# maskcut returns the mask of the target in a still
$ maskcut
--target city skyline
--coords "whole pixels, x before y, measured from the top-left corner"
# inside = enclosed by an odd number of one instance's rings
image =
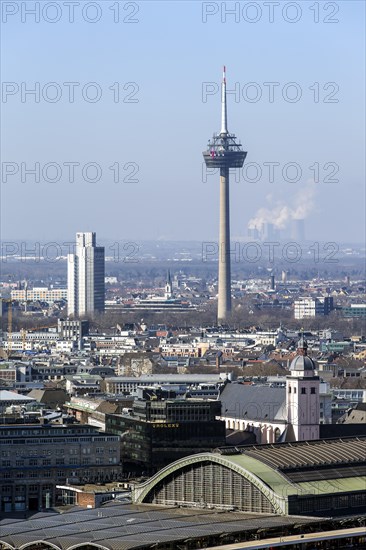
[[[350,224],[339,224],[332,212],[341,210],[343,218],[363,221],[364,135],[362,124],[364,86],[361,68],[364,58],[362,46],[364,5],[358,2],[342,3],[335,23],[314,22],[314,12],[305,9],[297,24],[287,23],[282,16],[271,23],[264,16],[255,25],[228,15],[224,24],[219,15],[203,17],[201,5],[178,3],[178,12],[168,3],[145,3],[141,3],[137,24],[123,24],[123,37],[132,54],[125,57],[120,47],[121,26],[111,26],[103,19],[95,26],[76,19],[73,25],[62,20],[56,25],[21,23],[19,18],[9,16],[2,32],[10,51],[2,63],[3,81],[19,85],[19,93],[7,87],[2,105],[3,131],[8,143],[2,145],[2,162],[13,163],[19,170],[2,182],[2,214],[1,237],[5,239],[33,238],[43,239],[52,232],[54,238],[61,238],[64,230],[64,212],[56,204],[67,204],[71,233],[83,228],[97,231],[101,238],[124,237],[139,239],[210,240],[217,238],[216,224],[211,212],[219,213],[218,198],[212,189],[218,175],[202,173],[202,140],[211,133],[220,91],[219,68],[226,62],[235,78],[227,94],[229,107],[235,131],[246,138],[248,172],[237,181],[232,177],[232,236],[246,236],[248,222],[263,208],[291,207],[293,196],[316,179],[312,208],[307,216],[307,238],[315,240],[360,241],[359,232]],[[103,92],[100,101],[93,103],[82,98],[83,85],[95,81]],[[61,179],[52,183],[43,179],[42,170],[48,163],[55,163],[63,169]],[[82,169],[89,163],[97,164],[104,175],[94,183],[83,179]],[[32,175],[26,174],[22,183],[22,162],[29,170],[38,161],[42,180],[35,184]],[[21,82],[31,91],[38,82],[41,90],[39,104],[30,93],[22,103]],[[44,100],[59,89],[43,87],[53,81],[61,88],[61,100],[54,102]],[[295,172],[283,170],[291,162],[301,168],[300,180],[291,184]],[[62,53],[52,49],[67,30],[69,38]],[[5,204],[17,205],[19,223],[12,229],[12,212]],[[151,128],[159,135],[145,146],[142,137],[151,135]],[[70,82],[76,83],[74,104],[69,101]],[[191,40],[186,44],[184,29],[187,24],[191,30]],[[43,218],[33,219],[32,212],[41,206]],[[159,33],[167,17],[170,22],[170,31]],[[242,63],[242,52],[250,46],[252,53]],[[70,181],[70,165],[76,162],[74,182]],[[85,49],[76,47],[82,37],[88,45]],[[218,44],[213,38],[219,33],[226,38]],[[176,167],[178,155],[184,155],[185,162]],[[212,43],[212,53],[207,57],[205,46]],[[90,206],[80,208],[86,195]],[[162,138],[166,135],[164,155],[161,150]],[[301,94],[301,100],[292,102],[295,93]],[[42,47],[44,39],[50,43],[49,50]],[[48,180],[55,178],[55,171],[50,169]],[[255,183],[258,166],[263,173]],[[92,180],[95,174],[92,167],[87,179]],[[143,54],[150,51],[153,63]],[[254,102],[256,92],[261,98]]]
[[[340,548],[365,545],[366,477],[366,395],[365,88],[365,4],[356,0],[275,2],[267,1],[106,0],[56,1],[4,0],[0,2],[1,49],[0,244],[0,547],[109,550],[154,548],[160,550],[205,548],[292,547]]]

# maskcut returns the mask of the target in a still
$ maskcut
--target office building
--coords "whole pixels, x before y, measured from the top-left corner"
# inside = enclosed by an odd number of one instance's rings
[[[107,432],[121,435],[121,458],[124,463],[124,470],[143,471],[152,473],[178,459],[193,453],[204,452],[225,444],[225,422],[215,419],[221,414],[221,402],[212,400],[175,398],[174,391],[164,390],[159,390],[152,388],[141,388],[139,392],[140,398],[135,401],[132,408],[122,414],[107,415],[106,426]]]
[[[86,233],[77,233],[75,253],[68,255],[68,315],[78,317],[88,315],[92,315],[96,312],[100,312],[104,311],[105,297],[105,256],[104,247],[100,247],[96,246],[96,234],[91,232]]]
[[[295,300],[294,305],[294,315],[295,319],[300,319],[313,318],[319,316],[324,316],[329,314],[334,308],[333,297],[318,297],[316,298],[302,298]]]
[[[23,425],[1,426],[0,431],[1,464],[0,473],[0,511],[5,512],[35,510],[56,506],[56,485],[67,483],[106,482],[119,478],[121,473],[120,460],[120,442],[118,436],[101,432],[95,427],[84,425]]]

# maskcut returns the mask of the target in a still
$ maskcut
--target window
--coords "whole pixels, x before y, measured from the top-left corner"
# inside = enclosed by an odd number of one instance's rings
[[[301,390],[301,394],[306,394],[306,388],[302,387]]]
[[[316,388],[315,387],[311,387],[311,394],[316,394]]]
[[[288,393],[291,393],[291,386],[289,386],[288,391]]]
[[[338,508],[347,508],[349,505],[349,497],[348,495],[346,496],[340,496],[335,498],[335,507]]]

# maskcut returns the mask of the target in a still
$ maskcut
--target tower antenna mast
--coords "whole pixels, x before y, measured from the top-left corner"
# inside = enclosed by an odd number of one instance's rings
[[[221,100],[222,104],[221,121],[221,130],[220,134],[222,135],[226,135],[228,134],[227,123],[227,108],[226,87],[226,68],[224,65],[223,70],[223,78],[221,86]]]

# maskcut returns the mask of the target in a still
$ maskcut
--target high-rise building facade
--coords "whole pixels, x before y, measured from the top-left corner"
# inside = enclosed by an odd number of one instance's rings
[[[105,297],[105,254],[104,247],[100,247],[96,246],[96,233],[92,232],[85,233],[77,233],[75,253],[68,255],[68,314],[77,317],[104,311]]]

